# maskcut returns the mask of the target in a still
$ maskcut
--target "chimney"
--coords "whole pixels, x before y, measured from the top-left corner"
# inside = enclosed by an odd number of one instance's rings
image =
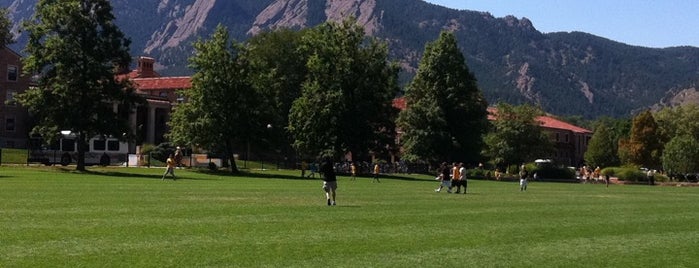
[[[156,77],[160,76],[154,71],[154,64],[155,60],[154,58],[146,57],[142,56],[138,58],[138,66],[137,70],[138,74],[138,77],[143,78]]]

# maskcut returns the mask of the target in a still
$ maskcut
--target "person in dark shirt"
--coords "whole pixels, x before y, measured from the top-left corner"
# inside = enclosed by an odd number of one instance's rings
[[[329,158],[326,158],[324,162],[321,167],[320,172],[323,173],[323,188],[326,194],[327,204],[329,206],[336,206],[336,193],[337,185],[336,174],[335,174],[333,161]]]
[[[435,189],[435,192],[439,192],[444,188],[448,188],[447,192],[451,194],[451,176],[450,172],[452,168],[448,166],[446,162],[443,162],[440,167],[439,169],[439,173],[438,177],[440,181],[440,185],[438,189]]]

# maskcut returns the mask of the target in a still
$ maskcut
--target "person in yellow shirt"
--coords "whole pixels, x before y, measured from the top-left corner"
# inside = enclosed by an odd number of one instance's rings
[[[351,179],[352,181],[356,180],[356,166],[354,162],[352,162],[350,167],[351,171]]]
[[[308,165],[306,161],[304,159],[301,163],[301,177],[303,178],[305,177],[305,173],[308,167]]]
[[[176,166],[176,165],[173,154],[170,154],[166,161],[166,170],[161,179],[162,180],[164,180],[166,175],[169,174],[173,175],[172,176],[173,181],[174,180],[176,179],[175,177],[174,170]]]
[[[461,165],[455,162],[454,161],[452,168],[451,177],[451,187],[449,187],[449,193],[453,189],[451,188],[456,187],[456,193],[460,193],[461,184],[461,180],[460,169]]]
[[[380,169],[379,163],[377,162],[374,167],[373,174],[373,176],[374,180],[372,182],[376,181],[380,183],[379,177]]]

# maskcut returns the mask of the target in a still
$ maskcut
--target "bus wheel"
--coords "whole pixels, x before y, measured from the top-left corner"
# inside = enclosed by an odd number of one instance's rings
[[[110,163],[110,157],[108,155],[104,154],[100,157],[100,165],[103,166],[108,166]]]
[[[63,166],[66,166],[70,164],[71,160],[71,158],[69,154],[64,154],[61,158],[61,162],[59,163]]]

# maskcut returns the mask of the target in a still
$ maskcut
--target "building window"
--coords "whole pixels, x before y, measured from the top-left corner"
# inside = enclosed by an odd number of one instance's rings
[[[119,151],[120,149],[120,144],[118,140],[111,140],[107,141],[107,150],[110,151]]]
[[[8,132],[14,132],[15,130],[15,118],[11,117],[7,117],[9,118],[6,118],[5,126],[5,130]]]
[[[556,133],[555,136],[555,141],[558,142],[559,142],[559,133]]]
[[[177,103],[183,103],[185,100],[185,98],[183,94],[177,93],[176,95],[176,99]]]
[[[99,151],[103,151],[106,149],[105,140],[98,139],[94,139],[96,140],[93,140],[93,150]]]
[[[18,67],[13,65],[8,65],[7,71],[8,70],[7,76],[7,80],[10,81],[17,81],[18,75]]]
[[[14,97],[16,93],[15,91],[11,90],[7,90],[6,95],[6,105],[9,106],[15,106],[16,104],[15,98]]]
[[[569,141],[569,134],[566,134],[565,137],[565,142],[568,143]]]

